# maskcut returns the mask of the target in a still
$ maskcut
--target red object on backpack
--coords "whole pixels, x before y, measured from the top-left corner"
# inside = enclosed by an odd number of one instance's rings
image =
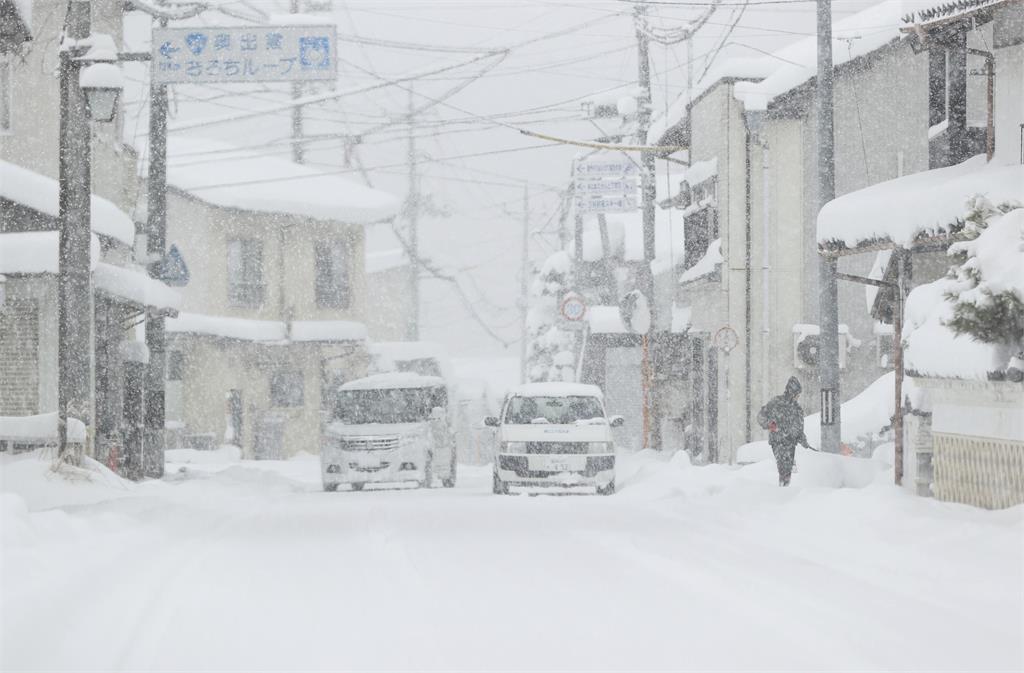
[[[776,421],[773,420],[768,423],[768,428],[770,432],[777,432],[778,428]]]

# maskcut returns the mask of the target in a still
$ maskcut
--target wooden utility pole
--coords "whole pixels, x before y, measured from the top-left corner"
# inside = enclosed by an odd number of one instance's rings
[[[166,201],[168,89],[166,84],[150,83],[149,156],[147,187],[147,253],[149,257],[149,274],[158,279],[162,273],[162,262],[166,252],[166,240],[167,210]],[[164,317],[146,316],[146,342],[150,356],[146,374],[144,411],[145,425],[141,463],[136,465],[130,463],[125,466],[128,478],[138,479],[142,476],[159,477],[163,475],[165,448],[165,422],[166,334]],[[160,19],[160,25],[165,28],[168,20]]]
[[[651,263],[655,257],[655,226],[656,210],[655,156],[651,150],[642,150],[640,155],[641,199],[644,253],[643,262],[638,268],[638,284],[648,303],[651,318],[649,331],[644,337],[642,352],[641,381],[643,392],[643,425],[644,429],[643,446],[660,450],[660,422],[651,389],[650,349],[656,346],[656,338],[658,303],[655,299],[655,287]],[[644,26],[647,7],[638,3],[634,9],[638,47],[638,74],[639,94],[637,102],[637,143],[645,148],[648,144],[647,133],[651,123],[652,101],[649,53],[649,38]]]
[[[419,339],[420,308],[419,286],[420,274],[420,255],[418,243],[418,214],[419,206],[418,173],[415,136],[414,92],[410,86],[408,100],[408,166],[409,170],[408,179],[409,184],[406,206],[406,213],[408,224],[408,246],[411,258],[410,283],[411,310],[406,331],[406,340],[415,341]]]
[[[822,254],[819,258],[820,385],[821,451],[839,453],[841,442],[841,422],[838,317],[838,303],[837,258]],[[833,65],[832,50],[831,0],[817,0],[817,74],[815,86],[815,101],[817,148],[818,194],[817,207],[818,212],[835,197],[834,178]],[[817,248],[817,242],[810,242]]]
[[[304,146],[302,140],[304,129],[303,106],[295,104],[291,110],[292,152],[292,158],[293,162],[300,164],[304,163]],[[303,91],[303,87],[301,82],[296,81],[291,84],[291,94],[293,101],[301,98]],[[295,14],[299,13],[299,0],[291,0],[290,7],[290,13]]]
[[[529,190],[528,183],[524,185],[523,200],[522,245],[520,276],[520,325],[521,329],[520,346],[520,382],[524,384],[527,380],[527,336],[527,320],[529,304],[528,298],[529,278],[529,242],[530,234],[529,229],[530,225],[529,214]]]
[[[91,433],[91,416],[93,295],[91,284],[90,252],[91,228],[90,214],[91,196],[91,136],[85,94],[79,84],[79,75],[83,66],[78,59],[86,49],[74,44],[68,49],[61,49],[59,57],[60,94],[59,171],[58,341],[58,451],[61,459],[77,464],[81,456],[68,445],[67,424],[72,417],[85,424],[87,444]],[[91,30],[91,3],[87,0],[72,0],[68,5],[65,40],[74,41],[89,37]]]

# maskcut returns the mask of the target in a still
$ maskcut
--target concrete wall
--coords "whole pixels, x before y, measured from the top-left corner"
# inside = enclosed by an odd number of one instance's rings
[[[398,341],[405,340],[407,333],[407,326],[412,310],[412,296],[409,290],[411,279],[414,269],[412,265],[401,265],[366,274],[366,287],[367,285],[365,320],[371,340],[378,341]]]

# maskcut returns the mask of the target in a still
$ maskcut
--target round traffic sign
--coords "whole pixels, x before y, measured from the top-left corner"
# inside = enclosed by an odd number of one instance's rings
[[[570,294],[565,296],[560,307],[560,314],[567,320],[575,322],[583,320],[587,312],[587,305],[581,296],[577,294]]]
[[[717,348],[723,351],[727,354],[737,347],[739,340],[736,331],[729,326],[725,326],[718,330],[714,337],[714,342]]]

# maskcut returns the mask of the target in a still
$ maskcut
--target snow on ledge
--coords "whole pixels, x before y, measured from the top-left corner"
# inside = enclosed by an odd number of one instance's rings
[[[980,194],[996,205],[1007,202],[1021,203],[1024,180],[1024,164],[987,163],[984,155],[978,155],[958,165],[909,175],[873,185],[840,197],[825,205],[817,219],[817,237],[819,244],[851,248],[873,241],[884,240],[898,246],[910,246],[920,235],[936,235],[950,232],[966,214],[968,199]]]
[[[124,299],[136,305],[161,309],[178,309],[181,305],[181,294],[158,280],[151,277],[139,267],[123,267],[101,262],[99,262],[93,272],[93,280],[95,288],[117,298]]]
[[[58,181],[9,162],[0,160],[0,197],[17,203],[48,216],[55,218],[59,216],[59,186]],[[129,246],[134,245],[135,227],[130,217],[107,199],[92,195],[90,211],[92,232],[115,239]]]
[[[514,387],[509,391],[509,396],[532,397],[594,397],[603,398],[602,391],[598,386],[578,383],[560,382],[538,382],[522,384]]]
[[[22,232],[0,233],[0,274],[57,274],[59,269],[58,257],[59,235],[57,231],[40,231],[38,232]],[[97,236],[91,235],[90,258],[91,268],[95,269],[100,255],[100,245]]]
[[[715,272],[719,265],[723,263],[724,259],[721,250],[721,239],[719,238],[710,243],[707,250],[700,260],[681,274],[678,281],[681,284],[697,280]]]
[[[58,415],[56,411],[37,415],[19,416],[0,416],[0,440],[29,443],[58,441]],[[74,443],[85,443],[86,430],[83,422],[74,418],[68,418],[68,441]]]
[[[289,324],[283,321],[270,321],[182,312],[176,318],[168,318],[165,324],[168,332],[197,334],[238,340],[271,343],[361,341],[365,341],[367,337],[367,330],[364,324],[352,321],[295,321],[290,324],[291,332],[289,337]]]
[[[420,375],[412,372],[388,372],[373,375],[347,382],[341,386],[339,390],[350,391],[388,389],[399,389],[422,388],[447,385],[445,379],[440,377]]]

